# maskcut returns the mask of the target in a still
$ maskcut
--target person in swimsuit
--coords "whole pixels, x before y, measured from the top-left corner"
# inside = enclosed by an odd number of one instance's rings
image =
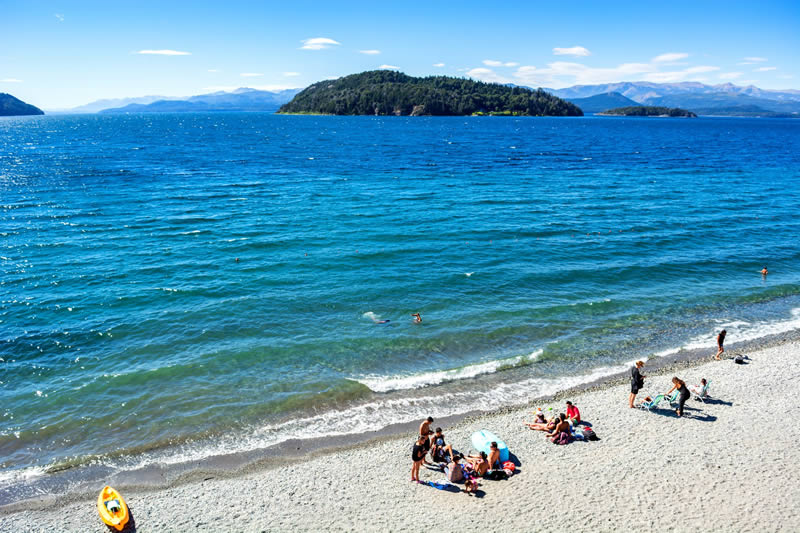
[[[419,435],[418,439],[412,449],[411,457],[413,462],[411,472],[411,481],[420,482],[419,477],[419,470],[426,453],[425,443],[428,441],[427,435]]]
[[[524,423],[532,430],[547,431],[551,431],[555,426],[557,422],[557,417],[553,417],[548,420],[544,420],[544,415],[541,413],[537,413],[537,420],[533,423]]]
[[[727,333],[724,328],[717,336],[718,352],[715,356],[716,361],[721,359],[721,355],[724,351],[723,344]]]
[[[644,366],[644,361],[637,361],[633,367],[631,367],[631,392],[629,398],[629,407],[634,409],[634,403],[636,395],[641,388],[643,387],[645,376],[640,373],[640,369]]]
[[[553,442],[560,437],[561,433],[567,432],[567,436],[571,438],[570,426],[564,413],[560,413],[558,417],[558,422],[555,427],[552,431],[547,433],[547,437],[551,439]]]
[[[489,469],[489,464],[487,454],[484,452],[482,450],[478,456],[468,456],[466,459],[468,462],[472,472],[478,477],[482,477]]]
[[[677,377],[673,377],[672,380],[673,386],[666,394],[668,395],[677,389],[679,392],[679,399],[678,397],[679,405],[676,410],[676,414],[680,417],[683,415],[685,402],[690,398],[691,394],[687,387],[685,382]]]
[[[498,447],[497,442],[490,442],[490,452],[488,456],[488,461],[489,467],[493,469],[496,468],[498,469],[501,468],[500,457],[500,453]]]
[[[766,277],[768,273],[768,270],[766,266],[765,265],[761,271],[762,276]]]
[[[411,316],[414,317],[413,322],[418,324],[419,323],[423,322],[422,321],[420,313],[412,313]]]
[[[429,417],[421,422],[419,429],[419,434],[422,435],[428,435],[430,430],[430,425],[434,422],[433,418],[429,416]]]
[[[431,439],[432,443],[430,453],[431,457],[434,462],[444,462],[449,454],[450,459],[454,455],[451,444],[446,444],[442,428],[437,427],[435,432]]]
[[[445,473],[449,482],[453,483],[458,483],[464,481],[465,475],[462,466],[459,461],[462,459],[461,455],[457,454],[452,458],[452,460],[445,468]]]

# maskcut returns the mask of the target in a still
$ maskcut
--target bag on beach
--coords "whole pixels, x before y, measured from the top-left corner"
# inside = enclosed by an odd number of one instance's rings
[[[742,355],[738,355],[734,358],[734,362],[737,364],[745,364],[745,361],[747,357]]]
[[[588,427],[581,428],[581,432],[584,438],[584,440],[591,441],[595,441],[599,440],[599,439],[593,429]]]
[[[485,473],[484,478],[490,480],[504,480],[508,479],[508,474],[504,470],[500,469],[493,469],[495,470],[490,470]]]

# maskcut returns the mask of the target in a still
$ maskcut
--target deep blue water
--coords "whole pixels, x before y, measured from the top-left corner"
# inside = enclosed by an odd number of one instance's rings
[[[163,115],[33,117],[0,121],[0,487],[47,467],[98,462],[117,467],[183,461],[218,453],[259,449],[284,439],[376,429],[384,424],[513,403],[618,370],[631,360],[703,345],[713,352],[715,331],[727,326],[729,343],[800,327],[800,121],[759,119],[491,118],[300,117],[263,114],[167,114]],[[422,324],[411,323],[412,312],[422,313]],[[766,264],[771,272],[766,280],[757,273]]]

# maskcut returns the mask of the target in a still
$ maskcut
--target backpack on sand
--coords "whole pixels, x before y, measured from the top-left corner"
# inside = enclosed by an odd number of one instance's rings
[[[595,441],[599,440],[599,438],[593,430],[594,429],[587,427],[585,427],[581,429],[581,433],[582,433],[585,440],[590,441]]]

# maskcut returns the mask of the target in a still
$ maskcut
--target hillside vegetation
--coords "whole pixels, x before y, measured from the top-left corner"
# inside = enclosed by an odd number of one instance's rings
[[[535,90],[443,76],[436,76],[419,78],[392,71],[370,71],[351,75],[334,80],[315,83],[296,95],[293,100],[280,108],[279,113],[294,113],[348,115],[463,115],[482,114],[528,116],[582,116],[582,111],[577,106],[541,90]]]
[[[598,115],[629,116],[656,116],[679,117],[697,117],[697,115],[691,111],[679,108],[671,108],[655,106],[630,106],[606,110]]]

